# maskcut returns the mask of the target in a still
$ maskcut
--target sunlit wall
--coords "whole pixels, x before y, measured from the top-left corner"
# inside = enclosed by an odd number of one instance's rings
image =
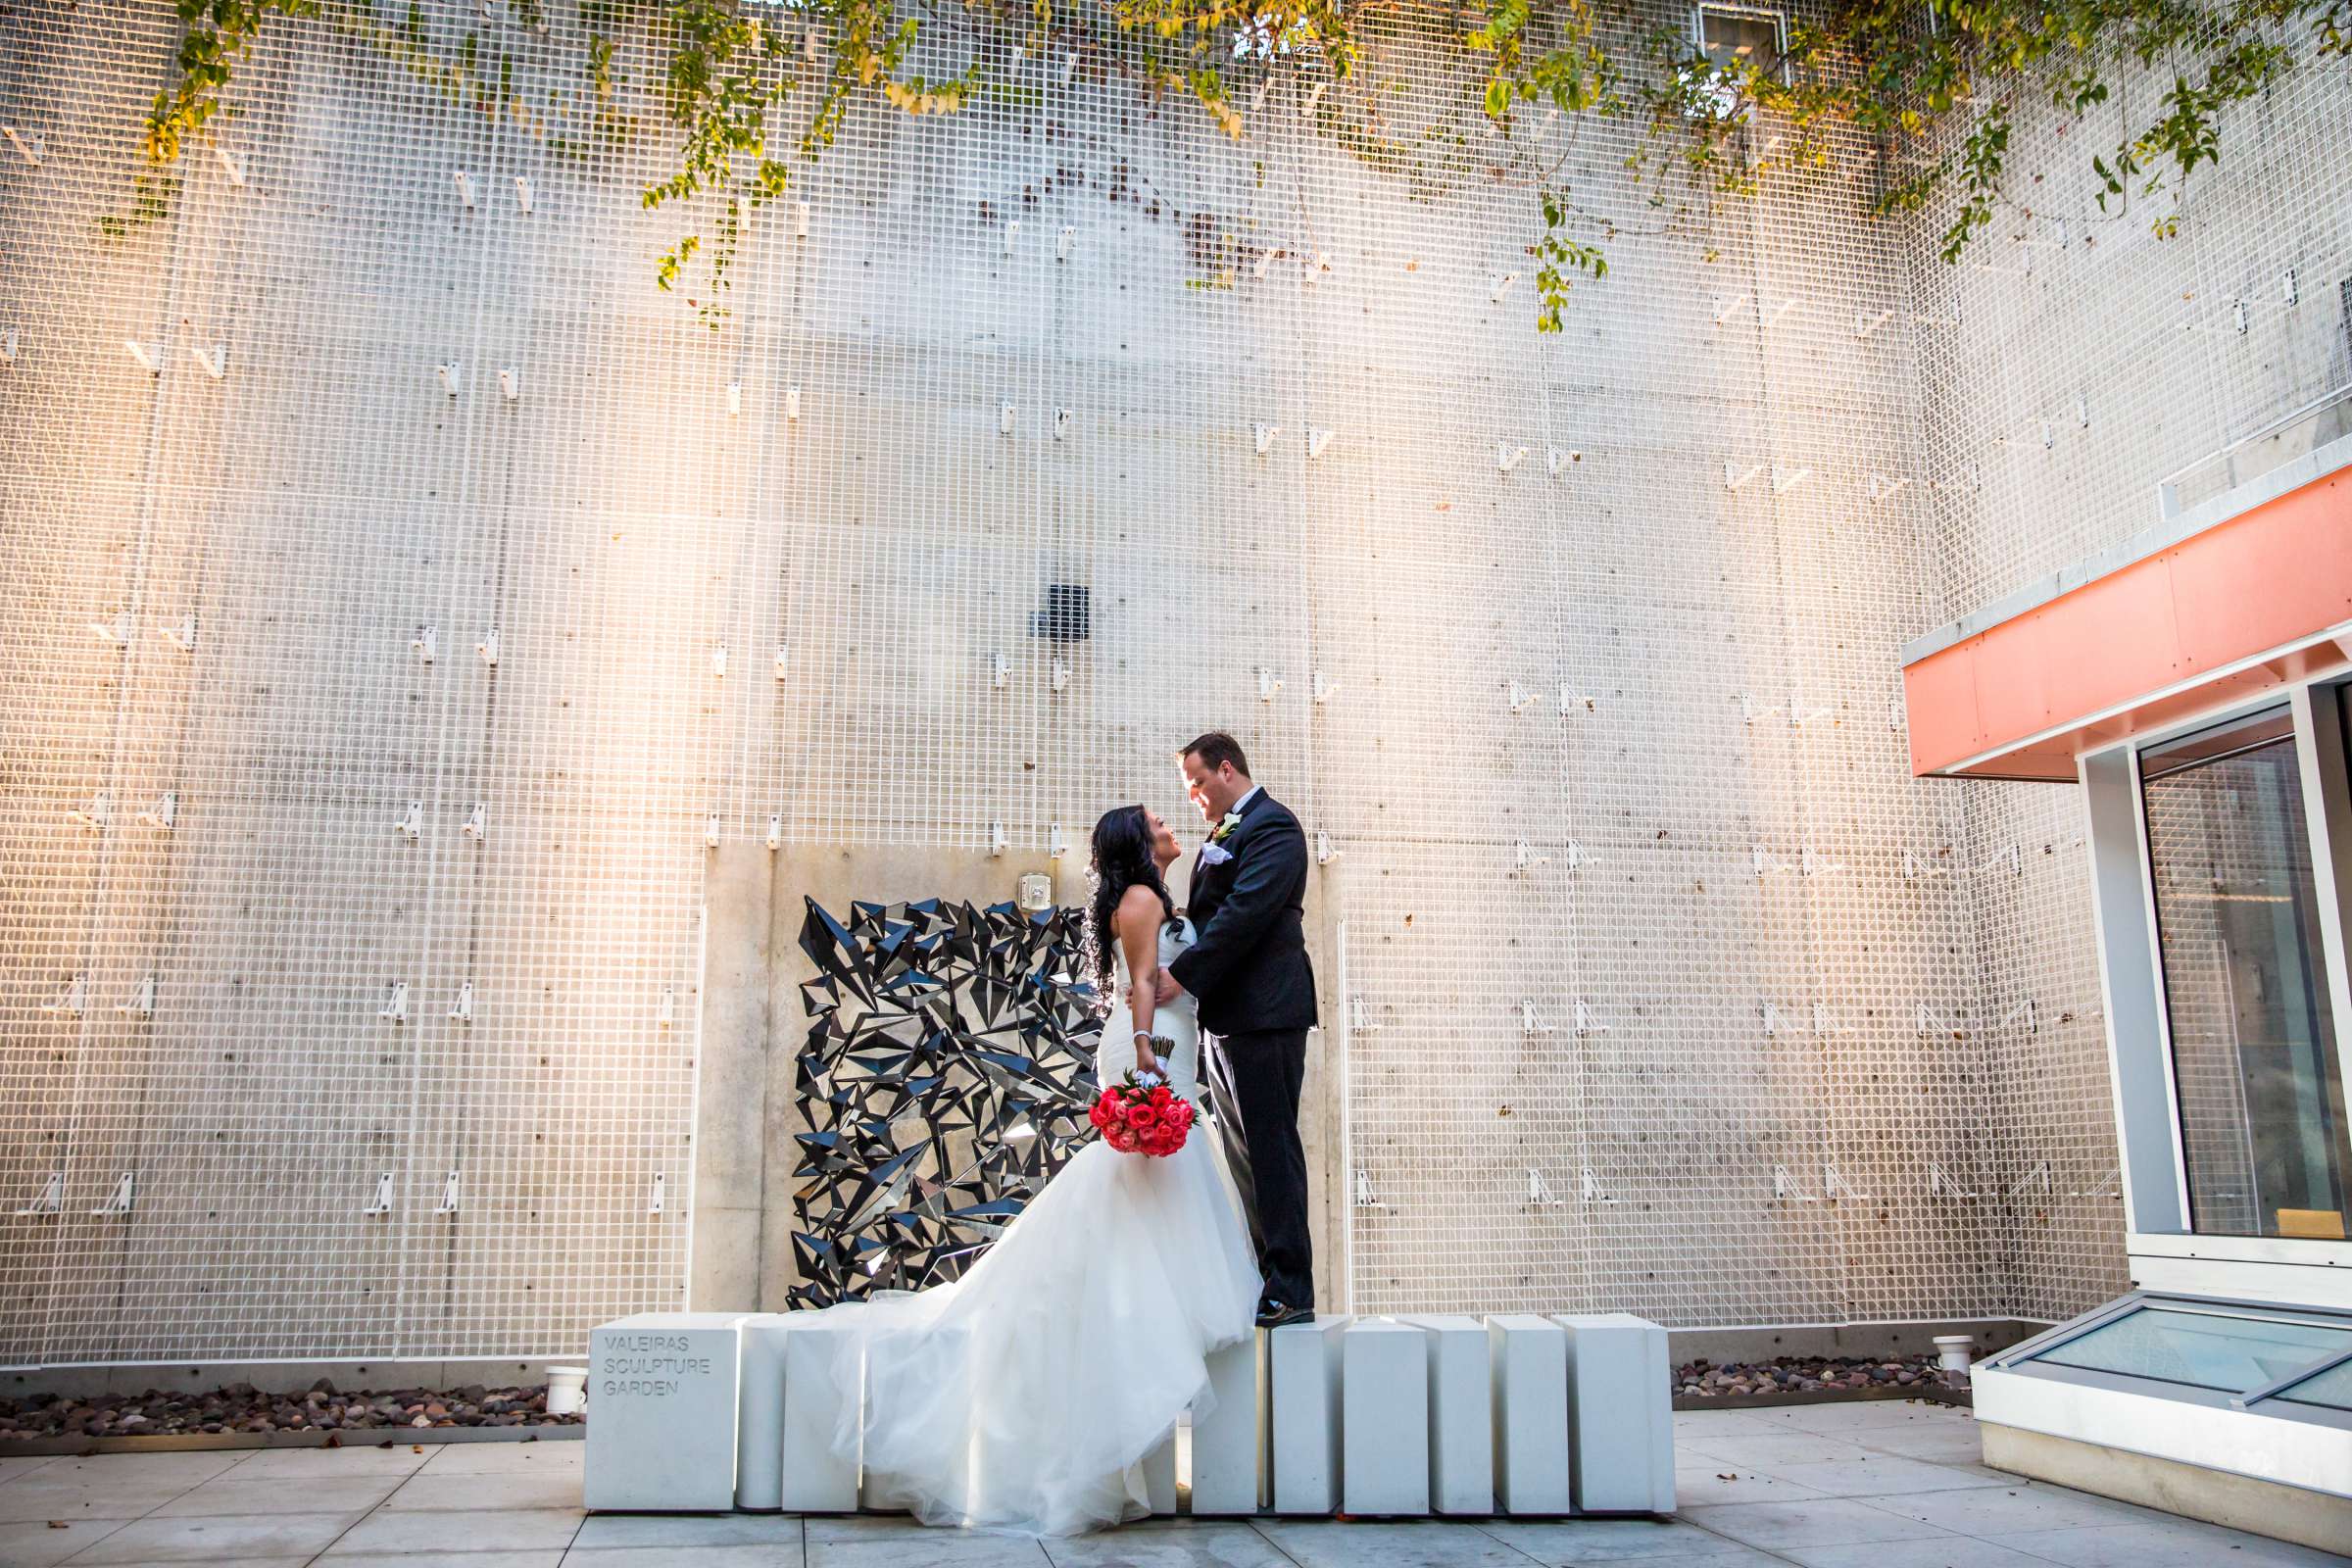
[[[1445,46],[1399,31],[1314,105],[1285,64],[1238,143],[1082,53],[1070,75],[942,24],[931,47],[954,67],[982,50],[1007,89],[945,121],[860,112],[785,206],[757,215],[719,333],[652,277],[685,220],[638,199],[665,167],[657,137],[576,160],[578,26],[428,6],[435,39],[510,60],[522,116],[457,105],[330,24],[273,24],[168,214],[109,241],[98,220],[132,210],[133,128],[174,43],[161,6],[23,5],[1,25],[0,117],[39,159],[0,146],[0,1360],[566,1352],[596,1320],[683,1300],[705,837],[973,848],[1076,843],[1108,804],[1183,810],[1171,746],[1224,724],[1344,865],[1346,1006],[1317,1047],[1348,1082],[1353,1304],[1362,1309],[1629,1308],[1679,1325],[2057,1313],[2086,1306],[2121,1280],[2110,1121],[2072,795],[1909,779],[1897,674],[1901,641],[2139,523],[2154,479],[2318,375],[2347,250],[2345,203],[2278,234],[2267,191],[2162,245],[2078,227],[2040,250],[1996,235],[1981,274],[1929,262],[1932,239],[1869,221],[1875,154],[1668,229],[1624,172],[1625,130],[1550,121],[1494,136]],[[1533,172],[1559,162],[1617,234],[1556,337],[1535,332]],[[2229,288],[2291,263],[2306,283],[2254,343],[2182,337]],[[2263,121],[2311,196],[2347,184],[2316,107]],[[1055,583],[1090,590],[1085,641],[1036,636]],[[2185,340],[2200,374],[2151,379],[2134,367]],[[621,100],[652,126],[644,58],[623,55]],[[2084,189],[2053,131],[2050,177]]]

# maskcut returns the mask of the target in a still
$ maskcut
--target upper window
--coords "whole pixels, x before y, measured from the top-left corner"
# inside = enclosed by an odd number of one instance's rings
[[[1703,3],[1696,14],[1697,44],[1718,70],[1736,70],[1743,66],[1768,74],[1780,72],[1786,45],[1786,14],[1778,9],[1730,4]]]
[[[2341,1239],[2347,1235],[2347,1180],[2352,1174],[2343,1087],[2329,1005],[2303,793],[2290,710],[2282,707],[2185,736],[2140,755],[2146,830],[2192,1230],[2206,1235]]]
[[[1735,4],[1704,3],[1693,13],[1691,42],[1706,64],[1686,69],[1684,79],[1693,89],[1690,108],[1720,120],[1744,113],[1744,95],[1740,87],[1748,71],[1786,81],[1786,14],[1778,10]]]

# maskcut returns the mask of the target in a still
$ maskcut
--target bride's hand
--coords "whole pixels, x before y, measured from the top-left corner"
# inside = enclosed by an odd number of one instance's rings
[[[1164,1075],[1153,1053],[1150,1048],[1139,1043],[1136,1054],[1136,1070],[1140,1073],[1152,1073]]]

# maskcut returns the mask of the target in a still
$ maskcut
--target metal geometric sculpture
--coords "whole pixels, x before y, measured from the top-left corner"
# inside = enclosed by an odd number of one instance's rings
[[[983,907],[935,900],[890,905],[856,903],[846,926],[809,899],[800,944],[818,973],[802,988],[812,1022],[796,1070],[796,1097],[807,1130],[800,1136],[794,1244],[801,1281],[788,1294],[793,1306],[824,1306],[879,1289],[917,1289],[961,1275],[1093,1132],[1086,1115],[1096,1088],[1094,1054],[1102,1022],[1084,963],[1081,912],[1057,907],[1026,915],[1010,903]]]

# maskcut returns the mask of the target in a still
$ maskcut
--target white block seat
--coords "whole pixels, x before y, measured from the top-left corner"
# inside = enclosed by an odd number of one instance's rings
[[[1558,1323],[1535,1314],[1494,1314],[1486,1319],[1490,1350],[1496,1502],[1500,1512],[1515,1516],[1565,1515],[1572,1510],[1567,1388],[1567,1333]]]
[[[1149,1506],[1153,1517],[1173,1517],[1178,1510],[1176,1451],[1177,1447],[1176,1433],[1173,1428],[1165,1440],[1141,1461]]]
[[[1340,1507],[1343,1430],[1342,1374],[1342,1338],[1352,1318],[1337,1315],[1283,1326],[1267,1333],[1270,1390],[1273,1512],[1290,1515],[1327,1515]]]
[[[1420,1329],[1427,1338],[1428,1442],[1430,1468],[1430,1501],[1435,1512],[1446,1515],[1488,1516],[1495,1511],[1494,1404],[1489,1332],[1483,1322],[1467,1315],[1407,1315],[1398,1320]]]
[[[1426,1516],[1431,1508],[1431,1470],[1429,1398],[1430,1336],[1416,1326],[1390,1318],[1357,1318],[1341,1333],[1342,1396],[1342,1510],[1351,1516]]]
[[[1192,1512],[1202,1517],[1345,1513],[1372,1517],[1671,1513],[1675,1505],[1667,1331],[1639,1317],[1616,1314],[1325,1316],[1255,1336],[1210,1356],[1210,1405],[1191,1423]],[[892,1501],[863,1493],[858,1456],[835,1453],[832,1440],[847,1411],[866,1418],[867,1393],[852,1325],[804,1313],[649,1313],[613,1321],[591,1332],[584,1504],[591,1511],[847,1513]],[[1155,1516],[1178,1512],[1178,1434],[1173,1432],[1142,1461],[1147,1494]]]
[[[781,1461],[785,1406],[785,1357],[789,1319],[786,1314],[749,1314],[741,1320],[738,1406],[738,1454],[734,1507],[741,1511],[776,1511],[782,1509]]]
[[[781,1507],[795,1513],[849,1513],[858,1506],[858,1457],[836,1453],[832,1441],[845,1401],[857,1400],[862,1409],[862,1364],[858,1364],[846,1389],[837,1384],[837,1368],[856,1337],[850,1328],[837,1322],[818,1322],[802,1313],[784,1314],[789,1320],[784,1360],[784,1406],[779,1465]]]
[[[736,1506],[740,1367],[743,1313],[647,1313],[616,1320],[591,1330],[582,1503],[590,1511],[725,1512]]]
[[[1263,1348],[1267,1335],[1260,1331],[1208,1356],[1212,1408],[1194,1419],[1191,1438],[1192,1512],[1198,1517],[1255,1515],[1265,1503],[1266,1436]]]
[[[1672,1513],[1675,1503],[1668,1333],[1663,1327],[1626,1313],[1555,1316],[1568,1337],[1568,1396],[1571,1436],[1573,1503],[1579,1513]]]

